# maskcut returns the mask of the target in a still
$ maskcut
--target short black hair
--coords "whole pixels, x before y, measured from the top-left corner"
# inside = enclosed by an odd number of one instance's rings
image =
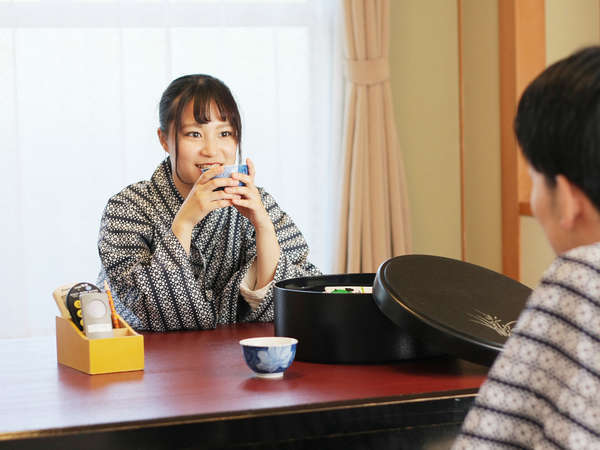
[[[590,46],[582,49],[548,67],[528,85],[521,97],[514,123],[515,133],[525,158],[533,168],[544,176],[550,186],[555,186],[557,175],[562,175],[582,190],[600,212],[600,46]]]

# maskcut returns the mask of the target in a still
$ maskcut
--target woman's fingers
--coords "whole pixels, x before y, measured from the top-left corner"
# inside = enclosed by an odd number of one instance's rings
[[[250,200],[242,198],[238,198],[236,199],[232,199],[231,201],[233,205],[245,208],[250,209],[252,208],[253,204],[252,200]]]
[[[227,200],[235,199],[239,199],[243,198],[239,195],[235,194],[231,194],[223,193],[224,194],[220,196],[215,199],[216,200],[226,199]]]
[[[231,187],[225,188],[225,193],[235,194],[239,197],[236,199],[232,199],[232,205],[239,207],[246,209],[249,211],[259,212],[261,208],[264,208],[260,199],[260,197],[256,188],[252,189],[245,186],[238,187]]]
[[[253,186],[254,184],[254,177],[252,176],[236,172],[231,174],[231,178],[237,181],[241,181],[243,183],[247,186]]]
[[[219,200],[212,203],[211,206],[213,206],[213,209],[218,209],[226,207],[232,206],[235,200]]]
[[[262,205],[258,190],[254,185],[255,166],[251,160],[247,157],[246,162],[248,166],[248,174],[238,173],[239,172],[232,173],[230,177],[215,177],[223,172],[223,167],[219,166],[213,167],[203,173],[196,183],[195,190],[202,209],[207,210],[212,210],[233,205],[255,212],[251,213],[255,215]],[[245,184],[240,187],[239,182]]]
[[[235,185],[237,186],[229,186],[224,188],[225,192],[230,193],[238,194],[240,195],[249,194],[250,189],[248,187],[244,186],[239,186]]]
[[[237,195],[229,194],[225,194],[221,192],[222,195],[209,200],[206,206],[206,211],[211,211],[222,208],[226,207],[233,206],[235,201],[239,200],[241,198]]]
[[[223,166],[217,165],[215,165],[215,166],[203,172],[202,172],[201,176],[197,179],[195,184],[204,184],[212,179],[217,175],[221,174],[224,170]]]
[[[240,172],[235,172],[231,174],[231,178],[238,180],[248,186],[254,186],[255,171],[255,167],[252,161],[247,157],[246,162],[248,169],[248,174],[238,173]]]
[[[250,158],[246,158],[246,164],[248,167],[249,176],[253,179],[254,179],[255,175],[255,168],[254,164]]]
[[[204,198],[209,202],[219,201],[224,199],[228,200],[236,198],[241,198],[241,194],[226,192],[223,190],[218,191],[205,191],[201,193],[198,193],[198,195]]]
[[[223,190],[227,193],[236,194],[243,198],[255,201],[257,204],[262,204],[258,190],[256,187],[240,186],[233,187],[227,187]]]
[[[228,177],[224,178],[215,178],[203,184],[202,189],[213,191],[218,188],[224,188],[238,185],[238,182],[231,178]]]

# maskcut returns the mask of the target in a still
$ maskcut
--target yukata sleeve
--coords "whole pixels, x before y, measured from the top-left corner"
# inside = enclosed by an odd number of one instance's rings
[[[265,289],[261,289],[259,294],[263,295],[262,299],[256,297],[248,301],[251,307],[242,321],[270,321],[274,320],[273,297],[273,285],[280,281],[291,278],[321,275],[320,271],[315,265],[308,261],[309,248],[304,237],[291,218],[279,206],[273,197],[264,190],[260,189],[262,201],[273,223],[280,248],[279,260],[276,267],[274,278]],[[255,236],[253,232],[249,239],[250,244],[248,248],[250,259],[255,258],[256,252]]]
[[[139,205],[117,195],[109,201],[102,216],[98,242],[98,247],[102,268],[114,294],[117,309],[125,318],[133,316],[134,327],[144,330],[159,331],[189,329],[211,329],[216,327],[216,316],[212,299],[202,289],[201,283],[195,279],[189,257],[168,225],[159,223],[153,223],[149,214]]]

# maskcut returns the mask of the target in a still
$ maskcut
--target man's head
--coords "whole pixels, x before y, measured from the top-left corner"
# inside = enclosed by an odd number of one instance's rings
[[[600,240],[600,222],[594,225],[589,219],[600,219],[600,47],[590,47],[579,51],[547,68],[527,87],[520,100],[515,121],[515,131],[524,156],[529,164],[533,183],[532,208],[556,252],[561,253],[573,247]],[[586,223],[579,222],[584,211]]]

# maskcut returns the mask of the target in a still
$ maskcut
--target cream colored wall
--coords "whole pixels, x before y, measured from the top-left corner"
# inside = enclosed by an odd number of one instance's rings
[[[531,217],[522,216],[520,222],[521,244],[521,282],[530,287],[535,287],[538,283],[543,273],[553,260],[555,255],[547,240],[541,227],[535,218]]]
[[[465,260],[501,272],[502,268],[501,209],[500,131],[498,32],[498,8],[495,1],[463,0],[462,4],[463,78],[463,106],[465,213]]]
[[[460,186],[459,153],[457,9],[456,1],[440,0],[402,0],[391,2],[391,44],[390,51],[391,81],[399,138],[405,164],[408,194],[410,203],[414,253],[434,254],[461,259]]]
[[[546,60],[548,65],[566,56],[575,50],[586,45],[598,44],[600,36],[600,2],[596,0],[546,0]]]
[[[406,169],[413,233],[413,252],[461,258],[458,63],[458,33],[457,2],[445,0],[402,0],[391,2],[391,42],[390,51],[391,81],[400,142]],[[464,161],[466,260],[501,272],[501,214],[498,73],[498,22],[496,1],[463,0]],[[547,62],[551,63],[580,47],[600,41],[600,0],[546,0]],[[533,287],[554,256],[535,218],[523,217],[521,221],[521,281]]]
[[[596,0],[546,0],[546,60],[548,65],[566,56],[575,50],[583,46],[598,43],[600,39],[600,2]],[[522,217],[520,226],[521,232],[521,282],[532,287],[536,285],[543,272],[554,258],[554,254],[545,237],[542,229],[532,217]]]
[[[394,102],[400,140],[406,167],[409,198],[411,204],[414,252],[461,258],[460,188],[458,60],[458,18],[457,2],[444,0],[435,1],[404,0],[391,3],[391,46],[390,57]],[[499,130],[497,5],[493,1],[463,0],[463,74],[464,80],[465,216],[466,260],[501,271],[500,161]]]

